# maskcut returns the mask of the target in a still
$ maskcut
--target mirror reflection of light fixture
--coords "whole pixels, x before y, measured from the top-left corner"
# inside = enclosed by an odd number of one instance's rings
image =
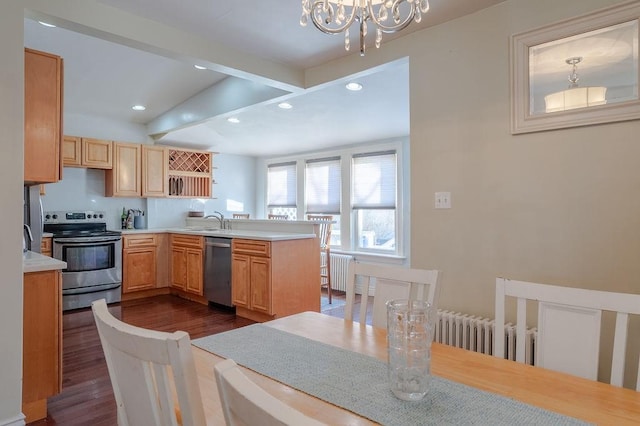
[[[395,33],[407,27],[413,19],[416,23],[421,22],[422,14],[427,13],[429,9],[429,0],[302,0],[302,14],[299,25],[305,27],[310,19],[319,30],[327,34],[337,34],[345,31],[345,50],[350,51],[349,28],[355,20],[359,22],[360,55],[365,56],[365,38],[367,34],[367,21],[374,25],[376,31],[375,42],[376,49],[380,47],[383,33]]]
[[[578,86],[577,64],[582,61],[583,57],[572,57],[566,59],[566,63],[572,66],[572,73],[568,76],[569,84],[568,89],[545,96],[545,110],[547,113],[552,112],[564,111],[573,109],[606,104],[606,94],[607,88],[600,86],[592,86],[582,87]]]

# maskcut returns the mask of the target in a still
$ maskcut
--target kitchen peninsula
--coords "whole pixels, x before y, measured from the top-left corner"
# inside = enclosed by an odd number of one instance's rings
[[[209,237],[224,238],[231,247],[231,302],[235,307],[237,315],[257,321],[265,321],[301,312],[320,310],[320,259],[319,244],[312,224],[306,221],[293,221],[286,223],[270,220],[231,220],[226,222],[231,229],[220,229],[218,221],[207,219],[189,219],[185,227],[175,228],[132,230],[123,230],[123,300],[145,297],[155,294],[170,293],[205,304],[209,301],[206,297],[204,286],[205,263],[208,259],[204,240]]]

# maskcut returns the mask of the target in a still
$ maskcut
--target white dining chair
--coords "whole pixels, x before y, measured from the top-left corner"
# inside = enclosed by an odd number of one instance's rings
[[[610,384],[623,387],[628,331],[629,315],[640,315],[640,294],[628,294],[567,287],[497,278],[496,282],[495,311],[494,356],[505,357],[505,303],[508,297],[517,299],[516,350],[516,361],[524,363],[527,300],[537,301],[538,311],[535,364],[537,366],[578,376],[597,381],[600,349],[601,320],[603,311],[611,311],[616,313],[616,318]],[[640,390],[640,374],[636,382],[636,390]]]
[[[433,307],[437,302],[440,285],[441,273],[437,270],[424,270],[357,262],[350,262],[347,283],[345,314],[345,320],[353,320],[353,314],[355,302],[356,287],[358,283],[362,284],[359,315],[358,321],[362,324],[366,324],[368,305],[368,298],[370,287],[375,286],[374,291],[371,322],[374,327],[386,328],[386,301],[394,299],[411,299],[428,301]]]
[[[214,373],[223,409],[226,425],[231,426],[251,425],[272,426],[298,425],[303,426],[319,426],[325,424],[303,414],[279,400],[253,382],[242,372],[237,364],[230,358],[214,365]]]
[[[171,426],[180,424],[186,426],[200,426],[206,424],[199,385],[192,353],[189,335],[182,331],[171,333],[149,330],[127,324],[113,317],[108,310],[105,299],[92,302],[92,309],[106,361],[117,406],[118,426],[136,426],[140,425]],[[178,406],[175,405],[172,389],[172,383],[176,393]]]

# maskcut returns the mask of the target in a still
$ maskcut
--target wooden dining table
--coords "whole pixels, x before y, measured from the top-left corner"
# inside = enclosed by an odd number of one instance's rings
[[[547,410],[602,425],[640,425],[640,392],[507,360],[441,344],[433,343],[432,348],[432,360],[431,371],[433,375],[507,397]],[[314,312],[306,312],[263,323],[267,326],[324,343],[377,358],[386,362],[386,330],[373,327]],[[274,396],[307,415],[331,425],[365,425],[376,424],[367,419],[247,369],[243,369],[249,378]],[[213,372],[213,365],[223,359],[193,345],[193,352],[208,424],[215,425],[225,424]]]

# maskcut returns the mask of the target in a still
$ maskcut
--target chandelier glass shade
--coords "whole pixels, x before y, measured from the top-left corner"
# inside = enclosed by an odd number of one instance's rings
[[[607,88],[600,86],[590,86],[582,87],[578,86],[577,64],[582,61],[582,57],[567,58],[566,63],[573,66],[572,73],[568,76],[569,85],[568,89],[550,94],[545,96],[545,111],[549,113],[606,104],[606,94]]]
[[[310,19],[320,31],[329,34],[345,33],[345,49],[350,51],[350,26],[356,22],[359,28],[360,55],[364,56],[366,47],[365,41],[370,25],[375,32],[375,46],[379,49],[383,33],[395,33],[407,27],[413,21],[420,23],[423,15],[429,11],[429,0],[302,0],[302,15],[299,23],[305,27]]]

